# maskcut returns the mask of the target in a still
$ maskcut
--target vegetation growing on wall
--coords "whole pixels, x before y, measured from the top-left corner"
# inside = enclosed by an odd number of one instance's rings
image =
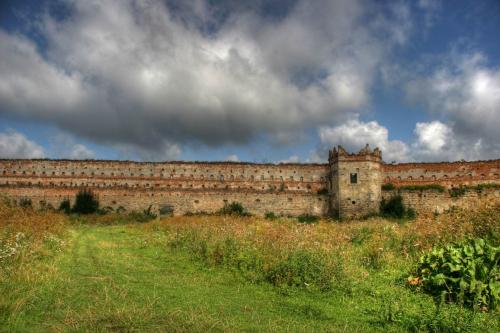
[[[460,197],[464,195],[468,191],[475,191],[479,193],[486,189],[498,189],[500,188],[500,184],[490,183],[483,183],[485,184],[469,185],[460,185],[460,186],[449,189],[450,196],[453,197]]]
[[[318,190],[317,193],[319,195],[328,195],[328,189],[326,188],[322,188]]]
[[[381,186],[381,189],[384,191],[390,191],[395,189],[397,188],[393,185],[395,184],[390,183],[386,183]]]
[[[421,191],[424,190],[434,190],[442,193],[443,191],[444,193],[445,189],[442,185],[436,184],[429,184],[425,185],[406,185],[398,187],[398,189],[403,190]]]
[[[445,188],[441,185],[437,184],[415,185],[404,185],[397,187],[392,183],[382,184],[381,189],[384,191],[390,191],[398,189],[399,190],[410,190],[414,191],[418,190],[422,191],[423,190],[435,190],[440,192],[444,192]]]

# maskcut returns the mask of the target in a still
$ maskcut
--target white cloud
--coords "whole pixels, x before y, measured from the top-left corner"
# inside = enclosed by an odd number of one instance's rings
[[[340,144],[350,151],[358,151],[368,143],[373,148],[378,147],[382,150],[384,161],[390,161],[395,160],[400,161],[404,161],[408,160],[408,147],[404,142],[397,140],[389,140],[389,134],[387,128],[374,121],[366,122],[362,122],[356,119],[353,119],[341,125],[333,127],[321,127],[318,131],[321,144],[320,152],[316,153],[318,157],[323,155],[323,159],[326,159],[328,149]]]
[[[228,155],[225,159],[227,161],[234,162],[238,162],[240,161],[239,157],[235,154],[230,154],[232,155]]]
[[[44,158],[44,150],[41,146],[30,140],[20,133],[15,131],[8,131],[0,134],[0,158]]]
[[[500,153],[498,150],[487,150],[490,146],[485,144],[484,140],[480,138],[473,139],[457,135],[451,125],[437,120],[429,122],[417,122],[414,131],[415,136],[410,145],[398,140],[389,140],[388,129],[374,121],[368,122],[362,122],[356,119],[334,127],[323,127],[319,129],[320,146],[310,154],[308,161],[313,162],[325,162],[328,150],[340,144],[350,152],[357,152],[368,143],[372,148],[377,147],[381,148],[384,161],[389,162],[394,160],[398,162],[417,161],[425,162],[436,161],[477,160],[487,158],[497,158]]]
[[[284,160],[279,161],[278,163],[300,163],[300,157],[296,155],[291,155],[291,156]]]
[[[408,97],[416,103],[423,104],[430,112],[446,118],[446,128],[436,122],[431,125],[427,125],[416,131],[431,131],[439,133],[439,137],[429,139],[434,145],[425,145],[429,150],[436,149],[444,142],[449,143],[451,136],[457,145],[454,153],[458,156],[476,156],[476,158],[497,158],[500,152],[499,130],[500,124],[500,68],[490,68],[485,65],[486,59],[482,53],[472,53],[459,56],[453,53],[444,59],[444,64],[439,67],[427,77],[419,77],[410,82],[406,88]],[[422,133],[422,141],[429,133],[417,132],[417,136]],[[458,143],[464,146],[458,148]]]
[[[72,159],[91,159],[95,157],[94,152],[85,146],[81,144],[75,144],[72,148],[72,150],[69,157]]]
[[[451,128],[443,123],[439,121],[434,121],[429,123],[417,123],[415,128],[415,132],[417,139],[416,146],[420,147],[430,152],[435,153],[442,151],[450,140],[452,132]]]
[[[390,8],[388,18],[380,7],[353,0],[331,1],[299,1],[281,18],[271,19],[250,8],[229,12],[225,21],[217,21],[208,2],[198,1],[177,12],[169,10],[162,1],[89,0],[64,2],[71,7],[70,16],[57,19],[46,15],[39,31],[48,43],[43,57],[34,43],[26,38],[0,31],[0,112],[39,120],[56,125],[63,130],[99,143],[142,151],[142,156],[176,156],[180,151],[179,145],[204,143],[214,145],[247,143],[262,134],[284,139],[283,143],[290,144],[289,133],[297,133],[321,125],[338,123],[369,103],[371,90],[379,65],[387,60],[393,47],[406,41],[409,28],[408,9],[401,3]],[[373,24],[365,24],[368,16],[376,17]]]

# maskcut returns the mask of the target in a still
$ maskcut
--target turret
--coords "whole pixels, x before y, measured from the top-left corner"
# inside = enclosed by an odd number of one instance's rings
[[[332,214],[341,218],[346,218],[359,217],[377,213],[379,209],[381,198],[381,172],[382,152],[377,148],[371,150],[368,144],[356,154],[350,154],[341,145],[329,151],[329,156],[331,188],[330,205]]]

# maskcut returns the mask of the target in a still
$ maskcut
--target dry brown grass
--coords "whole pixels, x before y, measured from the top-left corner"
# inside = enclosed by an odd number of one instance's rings
[[[456,210],[436,216],[432,215],[423,215],[410,222],[393,221],[378,217],[362,220],[343,222],[335,222],[323,220],[313,224],[299,224],[296,219],[284,218],[272,221],[257,217],[213,216],[182,216],[169,218],[147,224],[144,228],[165,228],[173,240],[187,236],[195,242],[200,240],[213,247],[218,247],[229,239],[248,249],[254,249],[268,257],[279,256],[299,250],[321,253],[333,253],[347,263],[346,269],[352,277],[364,278],[370,269],[380,269],[391,263],[393,267],[410,264],[417,257],[434,246],[462,240],[469,237],[487,237],[499,240],[500,226],[500,204],[491,201],[474,210]]]
[[[250,241],[257,246],[266,244],[272,246],[318,248],[329,250],[341,250],[354,241],[360,229],[368,230],[371,239],[377,242],[383,242],[395,237],[401,240],[410,239],[414,241],[414,246],[423,249],[428,249],[438,242],[443,243],[460,240],[466,237],[483,236],[492,231],[500,231],[500,203],[486,203],[474,210],[456,210],[436,216],[430,215],[419,216],[415,220],[402,223],[379,217],[375,217],[364,220],[356,220],[342,223],[323,220],[314,224],[299,224],[295,219],[285,218],[271,221],[258,217],[210,216],[180,216],[168,218],[146,225],[146,228],[159,225],[163,226],[174,232],[194,231],[215,237],[234,237],[243,241]]]
[[[19,268],[23,263],[29,263],[32,257],[42,257],[59,250],[64,246],[63,235],[67,229],[68,223],[68,218],[62,214],[49,211],[36,211],[31,208],[24,208],[14,205],[8,198],[0,197],[0,281],[3,273],[11,272],[15,267]],[[28,264],[24,271],[25,275],[29,275],[30,269]]]
[[[15,205],[8,199],[4,197],[0,197],[0,231],[18,232],[22,232],[35,238],[42,238],[46,233],[61,234],[65,230],[68,223],[68,220],[66,216],[62,214],[50,211],[37,211],[30,208],[22,208]]]

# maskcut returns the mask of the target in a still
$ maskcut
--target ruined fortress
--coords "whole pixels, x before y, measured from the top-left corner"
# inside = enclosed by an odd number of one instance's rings
[[[367,146],[357,153],[348,153],[340,146],[330,151],[327,164],[266,164],[231,162],[144,162],[89,160],[38,160],[6,159],[0,160],[0,192],[16,200],[30,198],[34,206],[48,206],[57,207],[66,198],[73,200],[80,188],[88,188],[98,195],[101,206],[106,206],[113,209],[140,210],[150,207],[157,211],[167,208],[176,215],[199,212],[216,212],[227,203],[235,201],[240,203],[253,214],[262,215],[268,212],[284,215],[310,214],[323,216],[330,215],[344,218],[364,216],[377,212],[382,198],[393,195],[394,191],[383,191],[381,185],[390,183],[400,190],[406,204],[419,211],[440,212],[455,206],[470,207],[485,199],[499,200],[500,196],[499,186],[486,186],[480,190],[464,190],[460,196],[453,196],[450,190],[457,187],[490,184],[500,184],[500,160],[467,162],[417,163],[387,164],[382,161],[382,152],[377,148],[372,150]],[[442,188],[427,186],[431,184],[441,185]]]

